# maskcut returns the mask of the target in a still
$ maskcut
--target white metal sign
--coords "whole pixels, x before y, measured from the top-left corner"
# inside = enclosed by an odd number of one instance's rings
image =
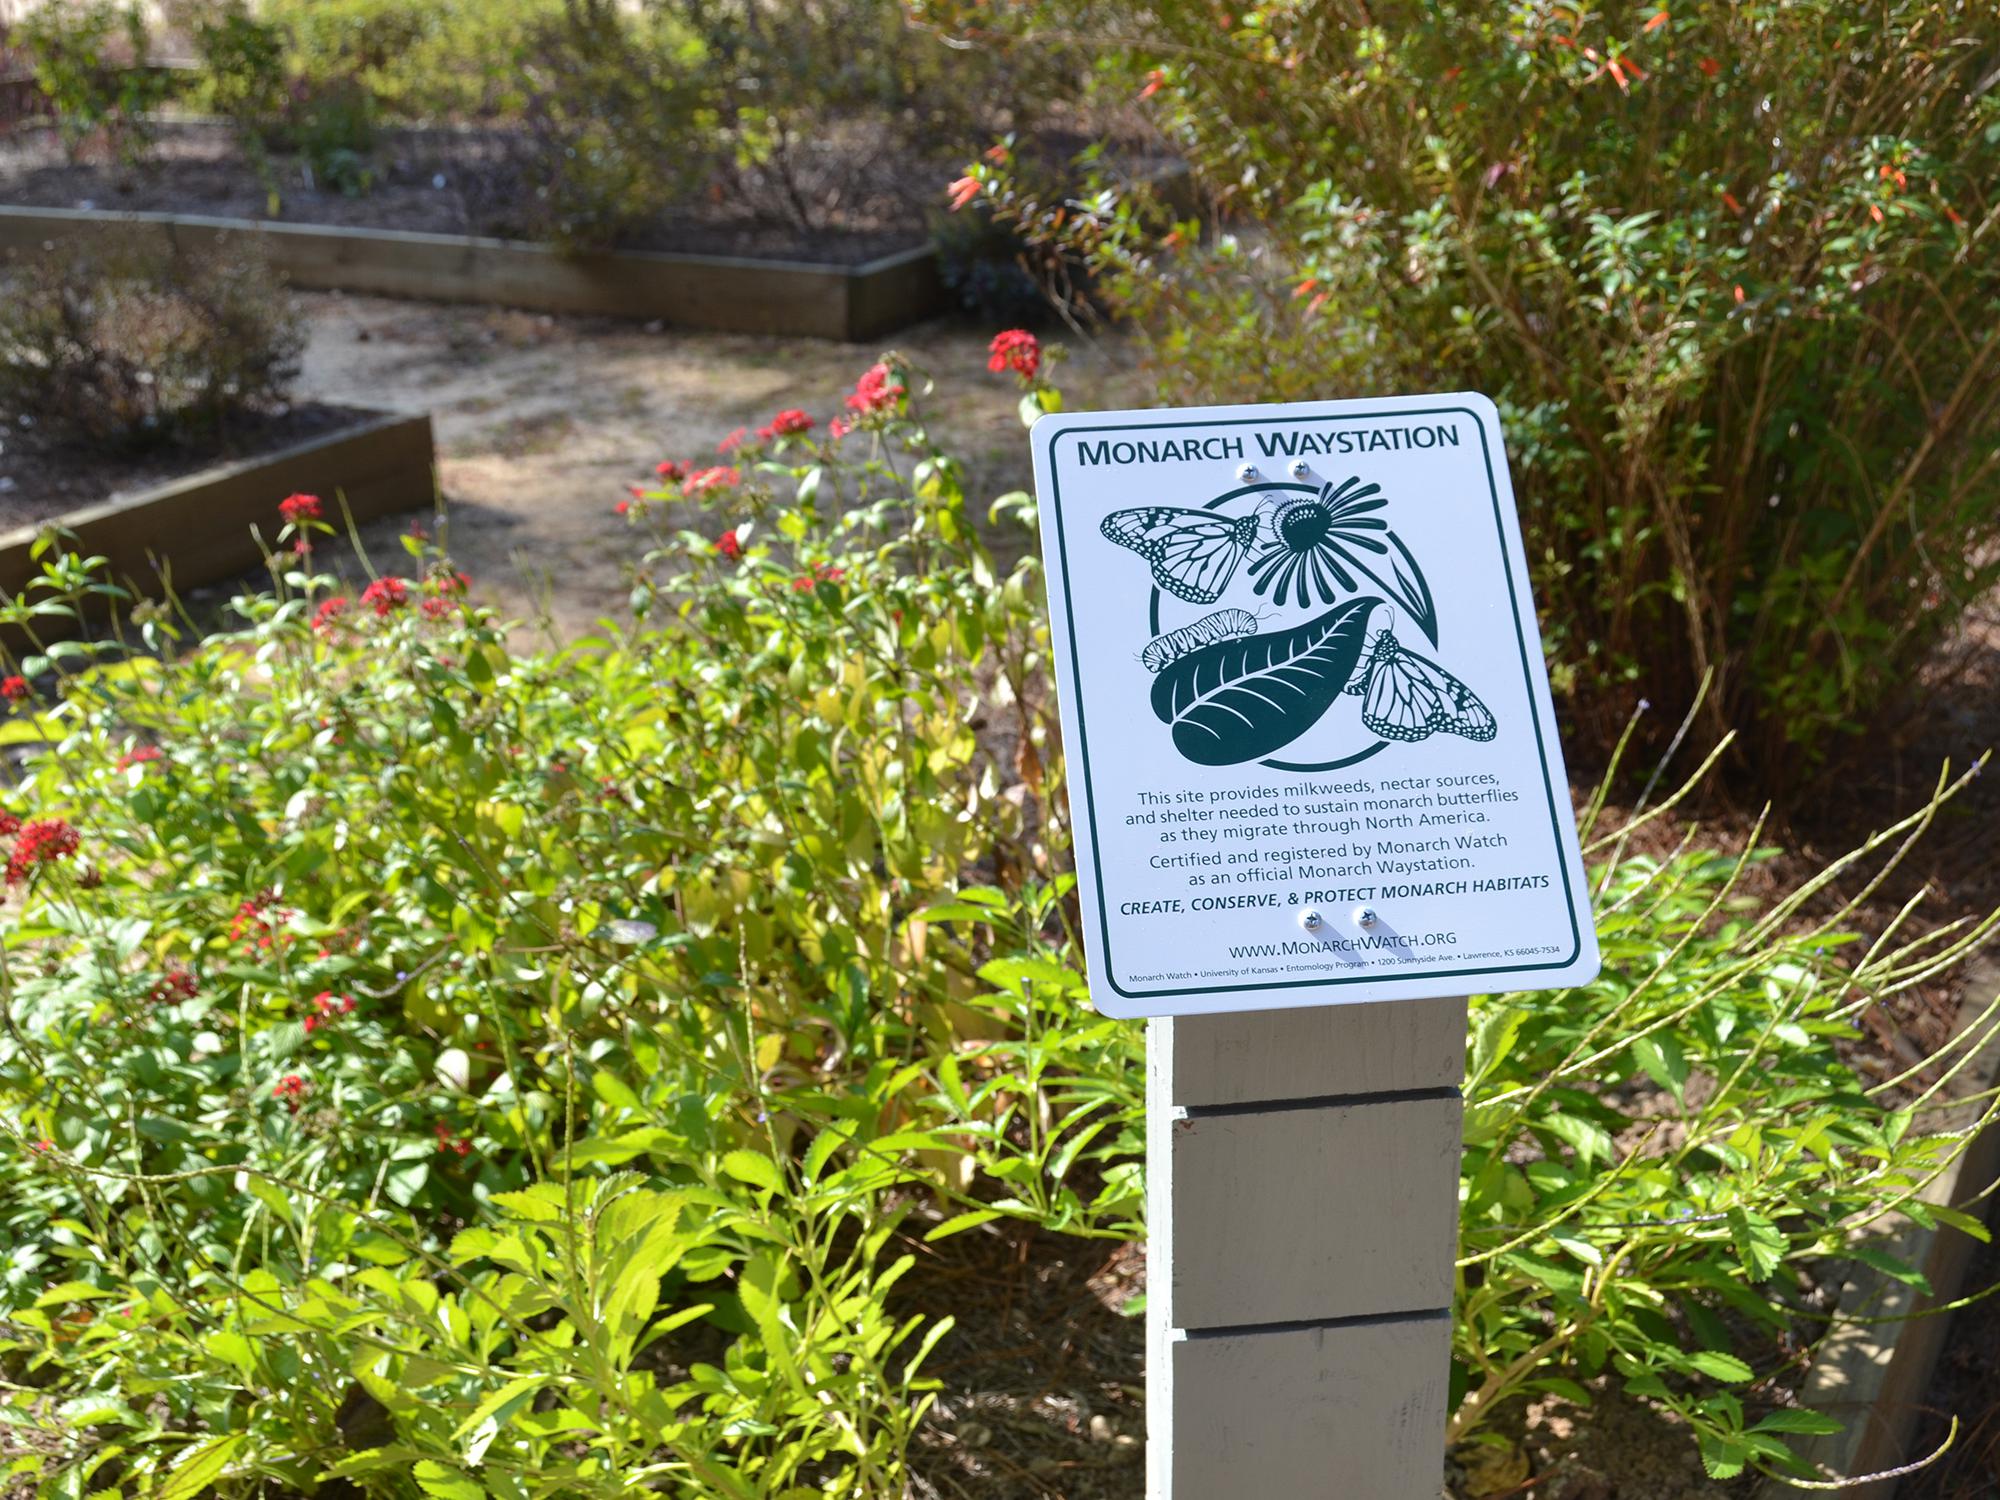
[[[1495,407],[1477,393],[1298,404],[1048,415],[1034,426],[1034,449],[1092,999],[1118,1017],[1199,1014],[1584,983],[1598,971],[1598,951]]]

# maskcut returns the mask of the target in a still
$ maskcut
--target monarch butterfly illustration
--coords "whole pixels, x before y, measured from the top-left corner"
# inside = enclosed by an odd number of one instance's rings
[[[1389,628],[1372,634],[1363,673],[1344,690],[1363,697],[1361,720],[1370,732],[1387,739],[1415,742],[1442,731],[1481,742],[1494,739],[1497,723],[1488,707],[1462,682],[1431,661],[1402,647]]]
[[[1107,538],[1137,554],[1149,564],[1156,584],[1182,600],[1196,604],[1211,604],[1219,598],[1242,561],[1258,540],[1260,523],[1256,515],[1232,518],[1208,512],[1161,505],[1118,510],[1103,518],[1100,529]]]
[[[1256,616],[1243,609],[1224,609],[1209,614],[1189,625],[1162,634],[1151,641],[1141,653],[1141,660],[1148,670],[1156,673],[1193,651],[1222,641],[1247,637],[1256,634],[1258,623]]]

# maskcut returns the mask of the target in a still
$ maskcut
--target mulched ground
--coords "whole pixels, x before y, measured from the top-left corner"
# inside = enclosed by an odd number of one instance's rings
[[[0,139],[0,202],[36,207],[167,212],[312,224],[537,239],[548,234],[547,172],[521,132],[502,128],[413,128],[379,132],[367,160],[374,179],[365,192],[347,193],[318,180],[303,159],[276,153],[261,170],[242,153],[227,123],[188,121],[163,124],[153,151],[138,167],[101,159],[70,164],[47,128],[23,127]],[[917,161],[877,138],[857,140],[854,128],[835,127],[799,148],[797,188],[806,223],[774,186],[768,193],[759,181],[716,182],[648,222],[634,225],[620,238],[624,248],[858,263],[924,242],[926,210],[940,202],[942,164]]]
[[[923,1369],[944,1386],[913,1449],[910,1500],[1134,1500],[1144,1491],[1144,1318],[1126,1307],[1145,1287],[1145,1255],[1140,1246],[1049,1235],[973,1231],[927,1246],[912,1237],[903,1248],[920,1260],[899,1290],[899,1304],[957,1320]]]
[[[254,412],[235,418],[214,443],[191,446],[172,444],[128,452],[64,442],[45,442],[32,425],[0,412],[0,533],[37,524],[67,513],[246,458],[259,458],[313,438],[323,438],[371,419],[374,413],[316,402],[302,402],[273,412]]]
[[[244,414],[234,419],[216,441],[198,446],[166,445],[128,452],[44,440],[32,423],[0,417],[0,533],[40,523],[71,511],[121,497],[230,462],[268,455],[294,444],[335,433],[369,419],[375,414],[335,405],[307,402],[260,414]]]

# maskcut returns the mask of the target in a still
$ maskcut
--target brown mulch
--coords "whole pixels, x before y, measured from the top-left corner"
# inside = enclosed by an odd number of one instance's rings
[[[242,414],[232,420],[215,441],[194,447],[169,443],[132,452],[44,440],[31,423],[0,420],[0,532],[38,524],[75,510],[131,494],[226,463],[265,456],[297,443],[333,434],[371,418],[372,413],[321,403],[302,403],[267,413]]]
[[[503,128],[412,128],[380,132],[367,159],[374,179],[366,191],[348,194],[317,180],[304,160],[276,153],[262,171],[244,155],[226,123],[190,121],[164,125],[148,158],[138,167],[102,160],[68,163],[47,129],[22,128],[0,138],[0,202],[32,207],[163,212],[305,224],[533,239],[544,238],[549,217],[541,194],[543,173],[520,132]],[[944,167],[839,127],[801,148],[799,192],[812,217],[805,225],[774,196],[719,182],[621,236],[621,248],[857,264],[921,244],[927,237],[925,214],[941,202]]]
[[[1146,1287],[1143,1246],[1046,1234],[974,1230],[926,1246],[912,1236],[904,1248],[919,1260],[896,1294],[899,1308],[957,1320],[922,1368],[943,1385],[911,1451],[910,1500],[1135,1500],[1144,1490],[1144,1317],[1127,1311],[1127,1304]]]

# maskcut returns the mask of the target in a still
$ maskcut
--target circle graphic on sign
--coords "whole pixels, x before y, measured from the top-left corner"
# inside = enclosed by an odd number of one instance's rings
[[[1397,631],[1419,634],[1434,650],[1440,646],[1437,609],[1421,567],[1391,526],[1381,486],[1355,476],[1321,485],[1263,480],[1230,490],[1197,509],[1160,505],[1113,511],[1099,525],[1104,537],[1149,565],[1153,582],[1139,664],[1154,675],[1150,704],[1183,758],[1208,767],[1256,762],[1285,771],[1321,772],[1359,763],[1399,743],[1413,743],[1444,732],[1482,743],[1495,737],[1498,722],[1472,689],[1429,657],[1409,649]]]

